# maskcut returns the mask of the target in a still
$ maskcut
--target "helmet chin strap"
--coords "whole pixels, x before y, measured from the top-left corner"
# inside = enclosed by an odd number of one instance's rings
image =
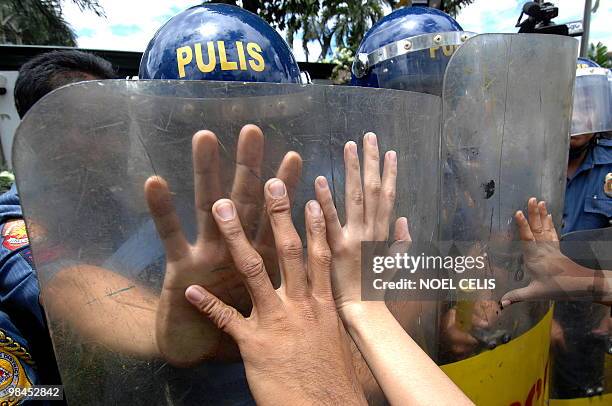
[[[570,148],[569,155],[569,160],[572,160],[580,158],[584,152],[591,148],[595,143],[597,137],[593,137],[590,141],[583,145],[579,147],[575,148]]]

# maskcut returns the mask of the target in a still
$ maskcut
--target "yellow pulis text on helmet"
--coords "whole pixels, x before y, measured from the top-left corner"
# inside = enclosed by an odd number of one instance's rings
[[[225,41],[219,41],[209,41],[205,43],[197,43],[193,45],[180,47],[176,49],[176,57],[179,77],[182,78],[186,77],[185,67],[194,63],[202,73],[208,73],[214,71],[219,63],[222,71],[245,70],[251,69],[256,72],[262,72],[265,68],[265,62],[262,56],[262,49],[260,45],[254,42],[245,43],[236,40],[235,45],[237,60],[233,60],[228,54],[226,50]]]
[[[454,52],[458,49],[460,45],[444,45],[442,46],[435,46],[431,48],[429,48],[429,54],[431,59],[437,59],[438,55],[441,54],[446,57],[448,57],[452,56]]]

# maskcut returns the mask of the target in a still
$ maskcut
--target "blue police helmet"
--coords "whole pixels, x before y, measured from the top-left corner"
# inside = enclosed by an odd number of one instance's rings
[[[440,95],[446,65],[457,47],[475,34],[462,31],[461,27],[452,17],[437,9],[415,5],[398,9],[377,22],[364,37],[359,47],[353,66],[351,84],[358,86],[388,88],[421,92]]]
[[[577,64],[576,68],[578,69],[589,68],[599,68],[600,66],[595,62],[587,58],[579,57],[577,59]]]
[[[300,70],[288,45],[276,31],[260,17],[239,7],[223,4],[202,4],[188,9],[173,17],[160,28],[149,43],[142,57],[139,70],[139,79],[178,79],[289,83],[300,83]]]

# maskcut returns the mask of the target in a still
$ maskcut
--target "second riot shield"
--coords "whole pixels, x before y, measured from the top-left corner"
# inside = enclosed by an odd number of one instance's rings
[[[453,55],[446,71],[443,95],[443,117],[440,195],[440,240],[447,241],[453,256],[481,255],[486,258],[483,275],[495,281],[495,288],[485,291],[457,289],[442,312],[440,335],[440,362],[449,364],[442,367],[477,404],[540,404],[544,403],[547,377],[550,306],[548,302],[522,303],[503,309],[498,305],[501,294],[522,283],[521,251],[516,244],[517,231],[513,216],[517,210],[524,209],[530,196],[546,200],[555,219],[559,221],[563,203],[577,43],[574,39],[549,35],[493,34],[472,37]]]

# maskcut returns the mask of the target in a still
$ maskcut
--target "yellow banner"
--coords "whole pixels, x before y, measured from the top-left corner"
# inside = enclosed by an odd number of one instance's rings
[[[442,366],[444,371],[466,394],[476,405],[489,406],[527,406],[544,405],[548,397],[548,368],[550,333],[552,314],[552,308],[533,328],[506,344],[464,360]]]

